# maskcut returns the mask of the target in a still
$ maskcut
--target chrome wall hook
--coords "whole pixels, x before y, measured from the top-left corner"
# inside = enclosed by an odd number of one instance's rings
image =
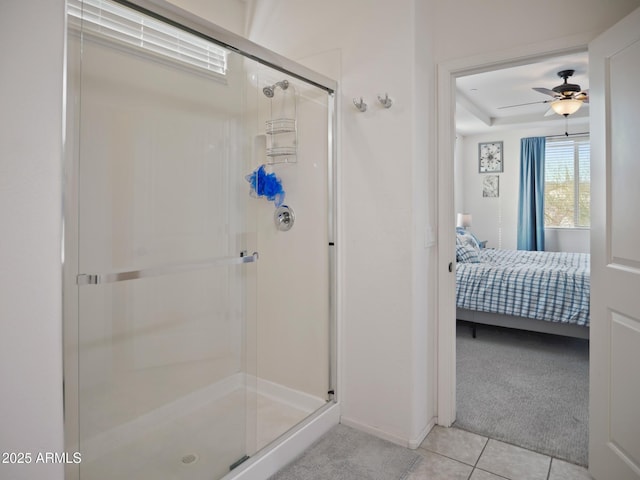
[[[390,99],[388,95],[386,92],[384,98],[380,95],[377,97],[382,106],[387,109],[391,107],[393,103],[391,97]]]
[[[357,109],[361,112],[365,112],[367,109],[367,104],[364,102],[362,97],[361,96],[358,102],[358,100],[354,98],[353,101],[354,104]]]

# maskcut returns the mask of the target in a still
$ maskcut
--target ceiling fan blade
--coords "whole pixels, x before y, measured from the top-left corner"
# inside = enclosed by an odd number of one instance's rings
[[[575,99],[583,101],[584,103],[588,103],[589,99],[588,93],[588,89],[578,93],[575,95],[574,96]]]
[[[497,107],[497,109],[503,109],[515,107],[530,105],[537,104],[541,104],[548,103],[553,100],[543,100],[545,101],[540,101],[524,103],[520,104],[509,105],[500,107]]]
[[[537,91],[537,92],[552,96],[552,97],[556,97],[558,94],[554,91],[546,88],[538,87],[533,87],[533,90]]]
[[[544,115],[546,117],[551,116],[555,114],[555,111],[551,108],[550,107]]]

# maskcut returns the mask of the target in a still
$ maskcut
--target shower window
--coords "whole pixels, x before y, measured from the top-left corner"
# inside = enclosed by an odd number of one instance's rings
[[[108,39],[149,54],[153,54],[204,71],[225,77],[227,67],[227,50],[203,39],[172,26],[107,0],[67,0],[69,25],[78,31]]]

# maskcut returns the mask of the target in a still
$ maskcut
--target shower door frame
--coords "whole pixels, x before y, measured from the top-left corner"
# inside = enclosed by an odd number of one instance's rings
[[[336,169],[337,145],[337,122],[336,118],[338,85],[336,81],[310,69],[163,0],[112,0],[190,33],[327,92],[328,139],[327,174],[328,281],[329,341],[328,396],[329,402],[279,438],[283,440],[300,434],[305,426],[319,420],[320,416],[338,403],[338,387],[337,280],[336,228],[337,224]],[[62,259],[63,335],[64,366],[63,377],[64,407],[64,431],[66,451],[77,451],[79,443],[78,424],[79,420],[78,391],[78,352],[72,352],[68,345],[77,342],[77,304],[73,300],[77,298],[76,284],[77,266],[73,261],[66,260],[77,248],[77,239],[70,238],[71,225],[77,225],[78,188],[77,184],[78,166],[72,155],[73,149],[65,140],[62,229],[63,233]],[[260,478],[253,464],[281,446],[274,441],[238,469],[238,476],[244,478]],[[65,479],[79,479],[79,464],[65,464]],[[293,458],[295,448],[280,452],[279,461],[287,463],[286,455]],[[269,461],[266,469],[273,472],[278,468],[278,462]],[[332,412],[328,423],[337,423],[339,413]],[[301,445],[314,441],[306,433],[306,439],[297,442]],[[327,426],[323,424],[314,431],[326,430]],[[65,41],[65,59],[68,45]],[[68,80],[65,70],[65,86]],[[69,307],[75,303],[76,307]]]

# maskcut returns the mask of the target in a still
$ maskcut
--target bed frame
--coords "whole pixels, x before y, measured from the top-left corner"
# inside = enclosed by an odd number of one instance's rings
[[[463,320],[472,323],[473,333],[473,337],[476,338],[476,333],[475,324],[482,324],[498,326],[538,332],[587,339],[589,338],[589,327],[580,325],[546,321],[495,313],[491,313],[468,310],[461,308],[457,308],[456,319]]]

